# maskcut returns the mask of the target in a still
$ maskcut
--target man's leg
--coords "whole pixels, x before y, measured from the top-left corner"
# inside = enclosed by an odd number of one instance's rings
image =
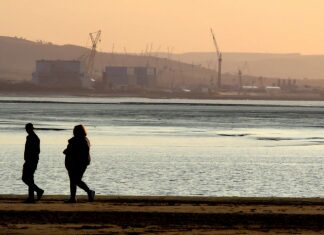
[[[28,199],[31,199],[29,200],[34,201],[34,192],[38,193],[37,194],[37,200],[40,200],[44,192],[44,190],[40,188],[35,184],[34,179],[34,174],[37,168],[37,162],[35,163],[25,163],[24,165],[23,172],[23,176],[22,178],[24,182],[28,185]]]
[[[32,186],[29,186],[28,189],[28,199],[34,201],[34,191]]]
[[[35,184],[34,179],[34,174],[37,168],[38,162],[35,162],[33,165],[33,169],[32,169],[33,171],[31,184],[33,191],[37,193],[37,200],[40,200],[43,195],[44,191],[44,190],[40,188]]]
[[[40,200],[42,197],[44,193],[44,190],[38,187],[34,182],[34,176],[32,182],[32,188],[31,186],[32,190],[31,188],[32,191],[37,193],[37,200]]]
[[[22,178],[23,182],[28,186],[28,197],[26,201],[27,202],[33,202],[34,200],[34,186],[33,173],[34,173],[32,165],[25,163],[23,167],[23,171]]]
[[[44,190],[41,189],[35,184],[34,179],[34,174],[37,168],[37,163],[38,162],[34,163],[30,166],[30,179],[29,183],[30,181],[29,186],[31,191],[32,189],[33,193],[36,192],[38,194]]]

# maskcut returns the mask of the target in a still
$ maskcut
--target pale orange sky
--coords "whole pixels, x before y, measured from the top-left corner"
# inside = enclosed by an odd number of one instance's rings
[[[103,51],[111,51],[113,43],[117,52],[123,52],[125,47],[128,52],[140,52],[145,49],[148,44],[153,44],[153,51],[160,47],[160,51],[166,51],[168,47],[174,47],[174,52],[205,51],[214,51],[209,29],[213,27],[217,40],[223,52],[271,52],[276,53],[299,52],[305,54],[324,54],[324,0],[0,0],[0,36],[18,36],[33,40],[41,39],[59,44],[74,44],[86,46],[88,33],[102,29],[102,41],[99,49]]]

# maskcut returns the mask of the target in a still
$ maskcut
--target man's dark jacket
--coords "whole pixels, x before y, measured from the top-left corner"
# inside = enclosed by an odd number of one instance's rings
[[[26,163],[33,163],[38,162],[39,158],[40,150],[40,141],[38,137],[35,133],[31,133],[26,137],[26,141],[24,155],[24,159]]]

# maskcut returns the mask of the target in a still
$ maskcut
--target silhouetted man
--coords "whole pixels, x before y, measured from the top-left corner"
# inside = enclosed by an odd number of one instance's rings
[[[34,192],[38,193],[37,194],[37,200],[40,200],[44,192],[44,190],[40,189],[34,182],[34,174],[37,168],[38,160],[39,160],[40,146],[40,141],[37,135],[35,134],[33,124],[29,123],[25,125],[26,133],[27,131],[28,135],[26,138],[26,142],[25,146],[24,157],[25,162],[23,166],[23,170],[22,179],[24,183],[28,185],[28,197],[25,202],[28,203],[34,203],[35,201],[34,196]]]

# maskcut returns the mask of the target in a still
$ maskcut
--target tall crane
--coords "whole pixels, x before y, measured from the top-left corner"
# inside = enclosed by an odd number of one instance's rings
[[[89,34],[90,36],[91,42],[92,44],[90,52],[87,50],[85,54],[81,55],[78,59],[82,64],[84,68],[85,71],[84,74],[82,81],[82,86],[85,88],[91,88],[92,86],[91,82],[94,81],[94,61],[96,53],[96,49],[99,42],[100,42],[100,38],[101,32],[100,30]]]
[[[101,30],[94,32],[89,34],[91,40],[92,46],[90,53],[87,57],[85,62],[86,70],[87,77],[90,79],[93,79],[94,71],[94,61],[97,50],[96,51],[97,47],[99,41],[100,43]]]
[[[222,54],[217,43],[215,35],[211,27],[211,33],[213,40],[214,45],[216,50],[217,56],[218,66],[217,71],[218,69],[217,84],[217,88],[220,90],[222,86],[221,75],[222,58]]]

